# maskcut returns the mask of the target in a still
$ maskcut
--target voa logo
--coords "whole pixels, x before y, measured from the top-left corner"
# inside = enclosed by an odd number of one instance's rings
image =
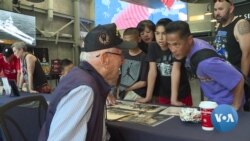
[[[223,121],[228,122],[232,122],[233,124],[234,120],[233,115],[231,114],[223,115],[225,114],[215,114],[216,121],[220,123],[221,122]]]
[[[220,105],[216,108],[213,111],[211,116],[212,120],[212,123],[215,129],[221,132],[227,132],[235,128],[238,122],[238,115],[236,111],[232,106],[224,104]]]

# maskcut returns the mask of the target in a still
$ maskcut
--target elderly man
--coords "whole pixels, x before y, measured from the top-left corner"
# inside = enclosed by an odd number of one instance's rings
[[[54,92],[54,99],[52,99],[48,110],[46,121],[40,134],[39,140],[42,141],[48,140],[49,141],[58,141],[62,140],[69,141],[100,141],[105,140],[104,121],[104,109],[107,96],[110,91],[112,85],[116,85],[118,79],[120,66],[123,63],[122,48],[131,48],[135,46],[135,44],[123,41],[120,37],[115,24],[109,24],[105,25],[100,25],[89,32],[85,39],[85,44],[83,57],[79,67],[74,67],[61,81]]]

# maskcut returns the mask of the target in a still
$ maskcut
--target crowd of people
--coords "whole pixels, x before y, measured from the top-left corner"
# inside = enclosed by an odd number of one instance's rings
[[[248,110],[249,94],[247,83],[249,81],[250,57],[250,25],[247,20],[234,16],[234,6],[231,0],[214,0],[214,16],[219,25],[216,34],[213,46],[203,40],[195,38],[192,35],[188,23],[183,21],[173,21],[167,18],[160,19],[156,24],[149,20],[144,20],[138,23],[137,27],[125,28],[122,39],[114,24],[99,25],[91,30],[87,35],[84,42],[84,47],[80,57],[81,63],[75,67],[69,59],[62,60],[62,76],[58,85],[53,91],[54,98],[49,106],[48,113],[39,138],[40,141],[51,140],[76,140],[99,141],[107,139],[105,125],[104,127],[105,114],[104,110],[105,104],[115,104],[116,99],[120,99],[134,101],[140,103],[151,103],[180,106],[193,106],[192,94],[189,82],[189,73],[186,67],[191,67],[192,72],[199,80],[201,89],[207,99],[218,104],[228,104],[233,106],[237,110]],[[45,92],[50,92],[47,82],[38,60],[34,55],[27,53],[26,46],[22,41],[12,44],[12,48],[5,48],[0,59],[0,71],[2,71],[4,76],[17,81],[20,88],[24,82],[28,84],[28,89],[30,93]]]

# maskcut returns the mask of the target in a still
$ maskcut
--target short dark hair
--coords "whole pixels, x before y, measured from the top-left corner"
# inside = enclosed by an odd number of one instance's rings
[[[168,25],[171,21],[172,23],[172,20],[168,18],[162,18],[156,23],[156,27],[161,26],[165,26]]]
[[[11,47],[4,47],[3,51],[2,52],[3,55],[8,58],[9,57],[13,54],[13,51]]]
[[[161,18],[156,24],[156,28],[159,26],[163,26],[166,32],[166,27],[171,21],[172,23],[172,20],[168,18]]]
[[[132,27],[130,28],[125,29],[124,34],[123,32],[123,36],[128,35],[134,35],[139,36],[139,32],[137,28]]]
[[[64,59],[60,61],[61,66],[61,70],[65,68],[67,66],[71,64],[72,64],[74,63],[70,60],[68,59]]]
[[[142,32],[146,29],[144,28],[148,28],[154,32],[155,30],[155,24],[150,20],[143,20],[139,22],[137,26],[137,28],[140,34]]]
[[[166,33],[168,33],[166,34],[178,32],[180,37],[180,38],[184,38],[189,36],[190,34],[191,36],[190,27],[189,29],[189,24],[183,21],[173,21],[175,22],[171,22],[167,25],[166,29]]]
[[[217,1],[221,2],[225,1],[231,4],[232,6],[233,2],[232,0],[213,0],[215,4]]]

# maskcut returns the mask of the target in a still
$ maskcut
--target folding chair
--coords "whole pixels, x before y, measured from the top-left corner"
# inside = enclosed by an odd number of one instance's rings
[[[38,140],[39,133],[44,121],[45,121],[48,105],[44,97],[40,95],[33,95],[31,96],[21,97],[6,104],[0,107],[0,126],[2,134],[2,140],[7,141],[34,141]]]

